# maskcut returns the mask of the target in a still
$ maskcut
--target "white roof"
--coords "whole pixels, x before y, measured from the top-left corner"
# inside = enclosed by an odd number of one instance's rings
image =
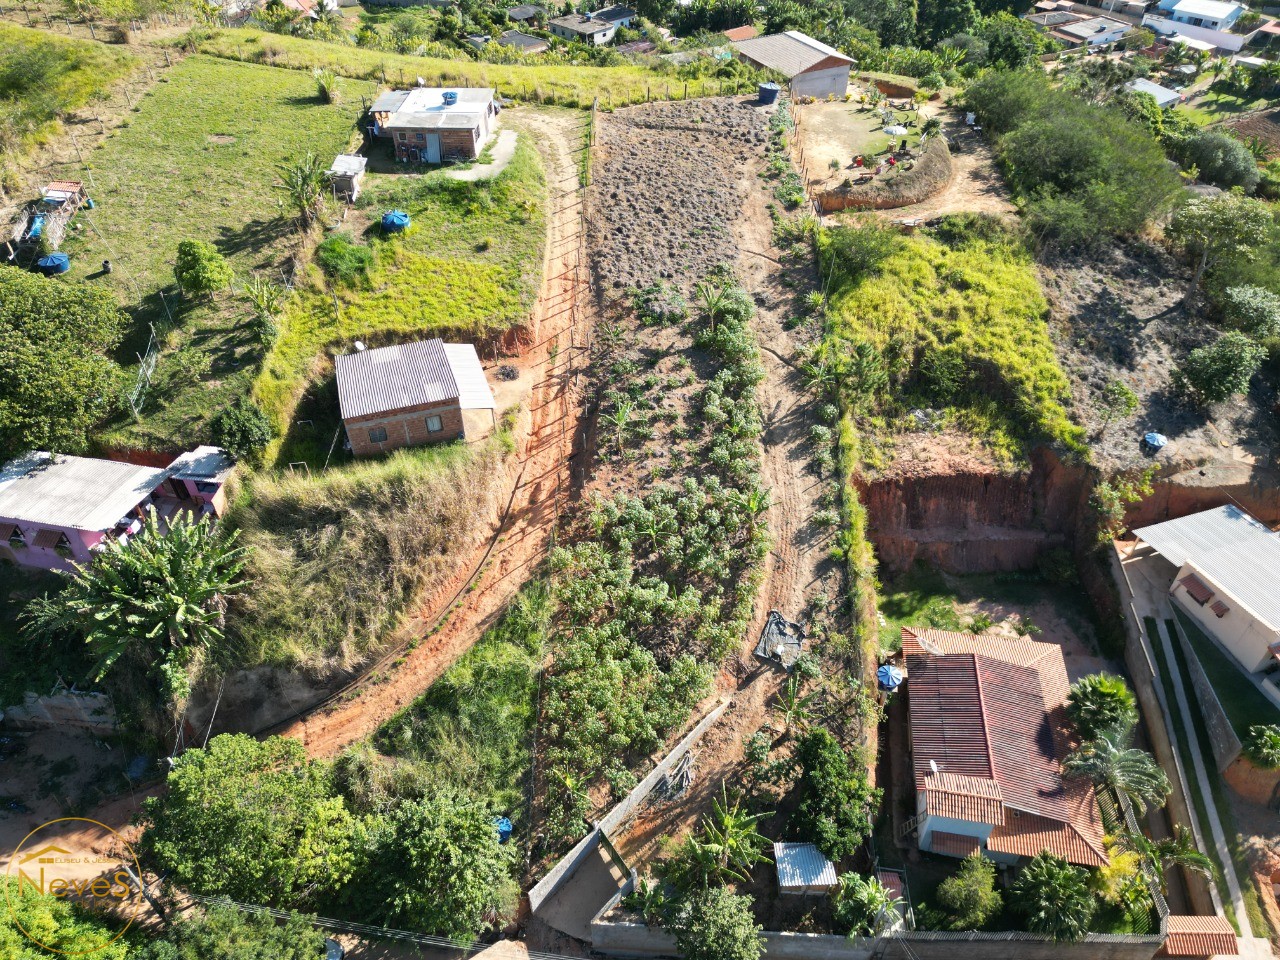
[[[133,508],[138,505],[171,474],[166,470],[107,460],[31,452],[0,467],[0,518],[87,531],[108,531]]]
[[[780,889],[796,888],[833,887],[838,883],[835,867],[812,843],[774,843],[774,851]]]
[[[460,405],[461,409],[494,409],[496,404],[474,346],[470,344],[443,344],[448,364],[457,386]]]
[[[426,118],[442,118],[451,115],[468,115],[477,119],[494,99],[495,91],[491,88],[448,88],[423,86],[404,91],[387,91],[380,95],[370,108],[371,113],[390,113],[389,125],[405,126],[416,121],[413,125],[428,126],[446,125],[441,119],[429,123]],[[443,95],[447,92],[454,94],[456,98],[454,104],[445,104]]]
[[[1177,92],[1153,82],[1145,78],[1136,78],[1125,84],[1126,88],[1134,92],[1147,93],[1154,97],[1159,107],[1164,107],[1181,100],[1181,95]]]
[[[1136,530],[1136,535],[1176,566],[1190,565],[1211,585],[1232,596],[1273,629],[1280,630],[1280,535],[1271,531],[1262,523],[1234,505],[1225,506]]]
[[[342,175],[351,176],[363,173],[366,168],[366,158],[354,155],[338,155],[333,162],[328,172],[332,176]]]
[[[1217,49],[1216,45],[1210,42],[1199,39],[1185,34],[1177,33],[1174,41],[1192,49],[1204,51],[1212,51]]]
[[[176,478],[217,482],[224,481],[234,468],[234,462],[221,448],[202,444],[191,451],[182,454],[171,463],[167,469],[170,475]]]
[[[1180,0],[1171,7],[1175,12],[1186,15],[1212,19],[1220,21],[1228,18],[1234,13],[1243,9],[1240,4],[1231,2],[1221,2],[1221,0]]]
[[[1065,33],[1087,39],[1099,34],[1108,34],[1129,29],[1129,24],[1104,17],[1093,17],[1058,26],[1057,29]]]

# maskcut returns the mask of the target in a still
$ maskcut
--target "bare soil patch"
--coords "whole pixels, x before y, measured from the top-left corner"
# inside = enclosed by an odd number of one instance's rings
[[[1244,142],[1256,137],[1265,147],[1268,160],[1280,156],[1280,106],[1266,110],[1253,112],[1242,117],[1226,121],[1223,125]]]
[[[1253,392],[1203,411],[1188,406],[1174,393],[1171,377],[1185,354],[1215,336],[1202,317],[1188,314],[1183,300],[1189,278],[1183,265],[1150,244],[1136,241],[1087,255],[1061,255],[1041,263],[1041,281],[1050,306],[1050,325],[1059,359],[1072,384],[1074,417],[1087,428],[1096,460],[1106,468],[1123,469],[1146,465],[1185,467],[1221,462],[1274,463],[1280,446],[1273,418],[1266,412],[1275,401],[1274,393],[1256,380]],[[1102,389],[1114,378],[1123,381],[1139,396],[1139,409],[1132,417],[1110,424],[1104,434],[1099,402]],[[1172,442],[1154,458],[1143,452],[1138,443],[1148,430],[1164,434]]]

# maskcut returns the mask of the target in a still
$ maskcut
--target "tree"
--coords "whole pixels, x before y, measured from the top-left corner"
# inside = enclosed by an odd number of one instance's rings
[[[345,898],[359,915],[377,923],[467,941],[473,940],[487,925],[500,921],[518,894],[510,878],[516,855],[515,845],[501,845],[489,811],[476,800],[444,785],[420,799],[403,802],[367,825],[360,840],[356,882],[349,887]]]
[[[288,193],[290,201],[297,211],[303,226],[308,227],[316,220],[322,208],[326,183],[326,168],[324,163],[315,153],[309,152],[302,157],[291,162],[278,165],[283,189]]]
[[[248,913],[226,906],[215,906],[177,919],[162,937],[135,948],[131,956],[138,960],[233,960],[316,960],[324,956],[325,935],[300,915],[291,912],[282,925],[269,915]]]
[[[1084,677],[1072,684],[1067,701],[1067,714],[1082,740],[1090,741],[1107,731],[1130,731],[1138,721],[1136,698],[1121,677],[1107,673],[1098,673]]]
[[[16,269],[0,269],[0,463],[31,449],[55,452],[80,452],[87,446],[89,430],[112,411],[124,374],[109,355],[121,341],[126,320],[115,299],[106,289],[42,277]]]
[[[242,573],[249,553],[237,545],[238,531],[226,533],[205,519],[194,520],[182,511],[163,527],[151,508],[140,532],[123,544],[112,537],[88,566],[78,566],[60,593],[33,601],[27,608],[24,630],[34,638],[73,634],[84,639],[97,662],[96,670],[99,681],[123,659],[155,679],[173,700],[184,700],[188,691],[187,669],[224,642],[222,627],[225,598],[245,588]]]
[[[1136,393],[1123,381],[1116,379],[1108,382],[1102,391],[1099,404],[1103,414],[1103,421],[1099,434],[1100,438],[1104,433],[1114,419],[1124,419],[1135,413],[1139,405],[1139,399]]]
[[[745,882],[749,877],[750,869],[756,864],[765,861],[763,850],[767,841],[755,827],[765,814],[747,814],[741,807],[738,799],[729,800],[726,786],[722,783],[722,796],[713,801],[713,813],[702,818],[702,836],[690,835],[675,858],[669,861],[669,876],[680,889],[688,890],[720,884],[730,881]]]
[[[764,949],[761,927],[755,923],[751,897],[733,894],[721,886],[692,893],[681,902],[670,925],[680,954],[686,960],[758,960]]]
[[[1173,244],[1183,249],[1192,258],[1194,269],[1187,295],[1188,304],[1194,304],[1201,283],[1207,270],[1230,258],[1251,259],[1256,248],[1264,243],[1273,224],[1272,214],[1265,203],[1233,192],[1210,197],[1193,197],[1174,214],[1166,230],[1166,235]]]
[[[223,410],[213,422],[212,427],[215,442],[235,460],[255,462],[265,447],[274,437],[274,428],[268,416],[248,396],[242,396],[232,405]]]
[[[984,857],[978,851],[964,858],[958,871],[943,881],[937,892],[938,901],[949,913],[948,929],[959,931],[977,930],[1001,909],[1002,897],[995,886],[996,874],[995,864]]]
[[[0,884],[7,884],[7,909],[0,909],[0,955],[7,960],[47,960],[52,956],[90,956],[99,960],[123,960],[134,955],[128,943],[123,940],[112,941],[118,931],[91,912],[78,910],[67,898],[39,892],[11,876],[0,879]],[[47,950],[38,945],[24,931],[38,932],[40,942]]]
[[[1227,288],[1222,295],[1220,304],[1224,319],[1229,325],[1254,337],[1264,339],[1280,335],[1280,296],[1262,287],[1251,285],[1241,285]]]
[[[253,904],[290,905],[310,901],[341,886],[352,875],[352,819],[341,798],[333,794],[327,767],[308,761],[303,745],[295,739],[272,737],[262,742],[243,734],[215,736],[206,749],[190,749],[174,761],[164,793],[146,800],[142,848],[172,881],[204,896],[224,896]]]
[[[1212,878],[1213,862],[1197,848],[1193,834],[1183,826],[1176,824],[1174,836],[1154,840],[1142,834],[1121,833],[1115,842],[1121,850],[1133,852],[1151,865],[1160,878],[1162,891],[1167,891],[1165,872],[1176,865]]]
[[[847,936],[878,936],[893,925],[897,918],[897,911],[903,900],[894,895],[876,878],[864,877],[854,872],[847,872],[839,878],[839,884],[832,894],[833,902],[833,922],[837,929],[847,931]]]
[[[1044,851],[1032,859],[1023,869],[1012,887],[1014,908],[1025,917],[1029,931],[1049,936],[1058,941],[1078,941],[1086,935],[1095,909],[1095,899],[1089,888],[1088,872]]]
[[[800,801],[793,823],[795,835],[815,844],[830,860],[838,861],[853,853],[871,832],[873,810],[879,799],[879,792],[869,785],[864,762],[853,763],[831,733],[822,727],[814,727],[798,741],[795,754],[800,767]]]
[[[1251,379],[1265,358],[1266,351],[1260,344],[1244,334],[1236,331],[1229,331],[1218,338],[1213,344],[1197,348],[1190,353],[1174,374],[1174,385],[1192,401],[1202,406],[1220,402],[1247,391]]]
[[[1103,732],[1095,739],[1085,743],[1070,754],[1063,762],[1064,774],[1088,778],[1098,789],[1105,789],[1126,797],[1141,815],[1150,807],[1162,805],[1171,788],[1167,776],[1150,754],[1140,749],[1125,746],[1126,734],[1113,730]]]
[[[178,245],[175,273],[180,288],[187,293],[211,295],[216,291],[230,287],[234,278],[233,270],[213,244],[202,240],[183,240]]]
[[[921,0],[917,21],[917,28],[922,41],[931,45],[936,45],[945,38],[970,34],[979,21],[979,14],[972,0]]]
[[[1244,747],[1246,756],[1257,765],[1267,769],[1280,769],[1280,725],[1272,724],[1270,725],[1253,725],[1248,730]]]
[[[1260,178],[1257,162],[1245,144],[1226,133],[1216,130],[1202,129],[1193,134],[1183,142],[1179,151],[1179,158],[1185,166],[1194,166],[1198,171],[1201,180],[1226,189],[1238,187],[1246,194],[1252,194]]]

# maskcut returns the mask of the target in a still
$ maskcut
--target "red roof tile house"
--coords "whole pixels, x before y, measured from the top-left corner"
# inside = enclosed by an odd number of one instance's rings
[[[1108,863],[1095,793],[1088,781],[1063,777],[1060,764],[1072,747],[1065,732],[1065,706],[1069,685],[1061,649],[1056,644],[943,631],[903,629],[903,650],[907,666],[907,692],[920,850],[961,858],[977,850],[999,863],[1012,863],[1046,850],[1074,864],[1095,867]]]

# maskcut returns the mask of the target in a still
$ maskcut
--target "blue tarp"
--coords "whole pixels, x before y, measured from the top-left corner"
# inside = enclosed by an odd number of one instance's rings
[[[398,232],[407,229],[411,224],[411,218],[406,212],[399,210],[393,210],[383,214],[381,221],[381,225],[384,231],[391,232]]]
[[[70,268],[69,257],[65,253],[57,252],[40,258],[37,262],[37,267],[40,272],[46,275],[53,275],[67,272]]]
[[[1150,448],[1158,450],[1163,448],[1168,442],[1168,438],[1159,433],[1153,432],[1148,432],[1143,439],[1143,443]]]
[[[493,823],[498,833],[500,843],[505,843],[510,839],[513,829],[513,825],[509,818],[505,817],[494,817]]]
[[[40,214],[33,217],[26,235],[27,239],[35,240],[41,238],[46,219],[44,215]]]
[[[892,692],[902,683],[904,676],[901,670],[896,666],[889,664],[885,664],[878,668],[877,673],[878,684],[881,689]]]

